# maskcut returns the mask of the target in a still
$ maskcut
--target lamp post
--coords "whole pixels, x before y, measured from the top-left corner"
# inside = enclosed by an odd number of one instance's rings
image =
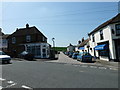
[[[53,50],[55,47],[55,40],[54,42],[55,38],[52,38],[53,44]]]

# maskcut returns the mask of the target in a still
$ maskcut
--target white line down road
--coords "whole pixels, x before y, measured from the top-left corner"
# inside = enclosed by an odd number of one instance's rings
[[[5,81],[7,79],[0,78],[0,81]]]
[[[32,88],[25,85],[22,85],[21,87],[26,89],[33,90]]]

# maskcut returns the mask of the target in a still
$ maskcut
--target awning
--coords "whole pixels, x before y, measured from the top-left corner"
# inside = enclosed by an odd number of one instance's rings
[[[84,50],[84,47],[81,47],[78,49],[83,50]]]
[[[98,45],[93,48],[96,50],[104,50],[108,48],[107,44],[101,44],[103,45]]]

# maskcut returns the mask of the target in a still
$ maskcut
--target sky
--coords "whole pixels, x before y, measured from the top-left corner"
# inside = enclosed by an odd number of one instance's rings
[[[60,47],[65,47],[69,45],[70,43],[74,45],[77,45],[79,40],[80,40],[84,37],[85,39],[88,38],[88,33],[95,29],[97,27],[101,24],[115,16],[118,12],[118,2],[2,2],[2,5],[0,5],[0,8],[2,8],[2,12],[0,12],[0,16],[1,14],[2,18],[0,18],[0,26],[5,34],[10,34],[16,31],[16,28],[25,28],[26,24],[28,23],[30,27],[35,26],[48,38],[48,44],[49,42],[52,46],[52,38],[55,38],[55,46]]]

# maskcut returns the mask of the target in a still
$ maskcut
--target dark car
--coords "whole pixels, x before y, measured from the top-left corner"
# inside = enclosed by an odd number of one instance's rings
[[[71,58],[73,54],[73,52],[69,52],[68,56]]]
[[[78,53],[73,53],[72,57],[73,59],[77,59],[77,57]]]
[[[82,52],[77,55],[77,60],[83,62],[92,62],[92,56],[87,52]]]
[[[18,57],[28,60],[33,60],[34,58],[34,54],[32,54],[26,51],[24,51],[18,55],[20,56]]]

